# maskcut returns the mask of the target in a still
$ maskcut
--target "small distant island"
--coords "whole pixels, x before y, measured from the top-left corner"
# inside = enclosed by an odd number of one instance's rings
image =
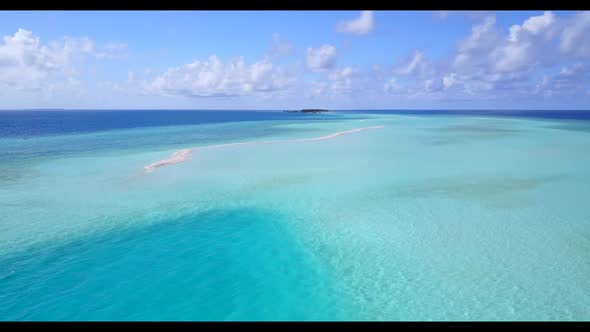
[[[289,110],[283,112],[295,112],[310,113],[314,113],[329,112],[328,110],[322,109],[304,109],[300,110]]]

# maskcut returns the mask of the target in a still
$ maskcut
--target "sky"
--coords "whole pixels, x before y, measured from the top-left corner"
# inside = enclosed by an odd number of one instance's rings
[[[75,109],[266,109],[286,110],[306,108],[357,109],[590,109],[590,12],[558,11],[259,11],[0,11],[0,109],[60,108]]]

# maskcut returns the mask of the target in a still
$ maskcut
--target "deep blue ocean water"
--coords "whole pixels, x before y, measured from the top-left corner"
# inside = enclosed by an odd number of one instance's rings
[[[247,121],[278,120],[298,120],[321,119],[325,117],[314,114],[294,113],[278,111],[212,111],[200,110],[196,111],[174,110],[127,110],[123,111],[117,110],[86,110],[82,111],[70,110],[62,111],[0,111],[0,137],[28,137],[46,135],[57,135],[73,133],[83,133],[131,128],[139,128],[161,126],[190,125],[210,123],[217,123]]]
[[[0,137],[13,137],[22,138],[46,135],[57,135],[75,133],[83,133],[132,128],[184,125],[249,121],[276,120],[334,120],[333,114],[344,115],[352,113],[361,114],[378,114],[421,115],[427,116],[440,115],[483,116],[516,117],[553,119],[590,120],[590,111],[566,110],[549,111],[543,110],[374,110],[340,111],[329,114],[314,114],[294,113],[278,111],[214,111],[200,110],[196,111],[184,110],[85,110],[81,111],[71,110],[64,111],[0,111]]]

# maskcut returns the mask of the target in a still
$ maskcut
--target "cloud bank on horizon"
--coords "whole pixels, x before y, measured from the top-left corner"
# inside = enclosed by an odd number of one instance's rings
[[[91,13],[97,30],[112,22],[112,30],[71,37],[78,29],[58,35],[76,26],[73,13],[64,13],[62,30],[47,31],[31,15],[28,20],[9,12],[0,13],[0,32],[5,33],[0,45],[0,108],[167,108],[278,109],[299,107],[346,108],[523,108],[590,109],[590,12],[486,13],[442,12],[431,13],[363,11],[359,12],[321,12],[312,14],[306,28],[299,21],[306,13],[284,13],[262,12],[238,16],[234,13],[201,13],[203,20],[189,20],[191,13],[182,13],[176,22],[172,12],[152,19],[133,12],[133,18],[109,20],[109,13]],[[151,34],[141,26],[152,20],[168,23],[169,28]],[[10,21],[18,22],[18,26],[11,27]],[[40,18],[50,13],[36,13]]]

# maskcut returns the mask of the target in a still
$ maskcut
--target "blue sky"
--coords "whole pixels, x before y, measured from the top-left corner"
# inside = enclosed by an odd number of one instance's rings
[[[154,108],[199,109],[294,109],[312,107],[349,109],[590,109],[590,12],[546,11],[455,12],[405,11],[177,11],[18,12],[0,12],[0,109],[31,108],[98,108],[131,109]]]

